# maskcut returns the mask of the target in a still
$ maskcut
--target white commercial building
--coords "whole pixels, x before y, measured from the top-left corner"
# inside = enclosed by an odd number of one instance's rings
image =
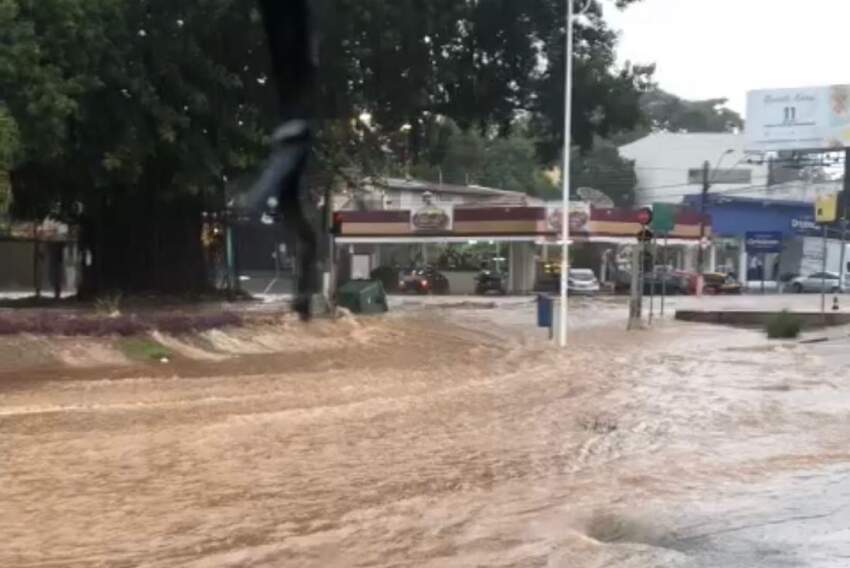
[[[729,133],[679,133],[657,132],[619,148],[621,156],[634,161],[637,176],[636,203],[641,206],[649,205],[654,202],[681,203],[683,196],[701,193],[703,184],[703,165],[707,160],[710,165],[709,178],[714,191],[745,195],[749,192],[764,194],[768,179],[768,165],[761,156],[745,153],[745,139],[743,134]]]

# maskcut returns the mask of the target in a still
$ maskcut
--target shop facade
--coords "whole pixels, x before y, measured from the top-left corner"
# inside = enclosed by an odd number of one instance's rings
[[[773,200],[709,194],[706,203],[706,211],[711,220],[712,231],[714,235],[708,257],[708,270],[734,273],[743,283],[759,283],[763,281],[774,287],[796,275],[819,271],[823,247],[821,227],[815,222],[813,204],[801,201]],[[752,254],[747,252],[745,241],[747,233],[778,233],[782,235],[782,251],[766,254]],[[700,209],[701,195],[687,196],[683,203],[694,209]],[[829,250],[835,246],[840,235],[837,230],[829,230],[829,236],[833,243],[828,243]]]
[[[390,272],[429,265],[443,273],[449,281],[452,293],[462,294],[473,293],[477,271],[485,268],[505,274],[507,292],[515,294],[529,293],[542,288],[544,281],[559,277],[561,257],[561,211],[559,206],[523,207],[451,207],[444,204],[427,204],[414,210],[342,211],[343,231],[337,238],[338,283],[351,279],[367,278],[382,270]],[[629,252],[641,227],[636,210],[591,208],[587,203],[573,203],[570,212],[571,266],[591,269],[604,280],[614,278],[617,267],[622,268],[616,259],[631,259]],[[689,251],[695,250],[699,243],[700,215],[683,208],[677,215],[675,228],[666,239],[669,258],[677,256],[684,265]]]

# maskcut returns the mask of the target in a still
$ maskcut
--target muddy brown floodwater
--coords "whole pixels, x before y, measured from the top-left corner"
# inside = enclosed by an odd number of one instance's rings
[[[848,518],[839,508],[850,496],[850,414],[850,385],[831,370],[832,353],[814,345],[770,344],[757,332],[668,323],[632,336],[607,323],[579,328],[567,353],[558,352],[530,327],[532,305],[519,304],[500,309],[411,310],[325,332],[314,350],[303,337],[298,349],[284,354],[261,348],[246,356],[179,362],[172,367],[78,370],[28,382],[24,375],[0,384],[0,566],[288,566],[425,566],[657,567],[696,566],[847,566]],[[219,351],[230,356],[251,345],[246,338],[218,342]],[[593,306],[573,313],[592,321]]]

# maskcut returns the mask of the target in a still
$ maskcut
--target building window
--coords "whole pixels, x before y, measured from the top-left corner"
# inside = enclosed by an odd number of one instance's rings
[[[741,169],[720,169],[709,172],[709,179],[712,184],[752,184],[752,170],[743,168]],[[703,184],[703,168],[692,168],[688,170],[688,184]]]

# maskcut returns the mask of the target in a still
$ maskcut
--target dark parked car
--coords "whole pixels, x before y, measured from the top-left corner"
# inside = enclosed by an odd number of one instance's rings
[[[445,276],[435,269],[429,268],[415,270],[402,274],[398,283],[398,292],[403,293],[431,294],[449,294],[450,288],[448,280]]]
[[[484,295],[490,292],[494,292],[502,295],[506,294],[505,275],[501,272],[486,270],[481,270],[476,277],[476,282],[475,293],[479,295]]]

